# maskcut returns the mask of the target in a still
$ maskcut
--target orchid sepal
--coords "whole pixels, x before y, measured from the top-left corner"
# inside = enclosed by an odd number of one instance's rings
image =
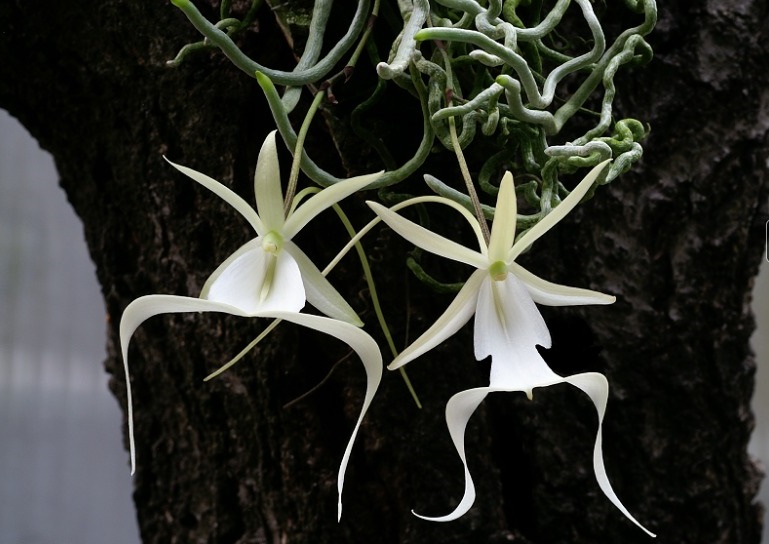
[[[298,265],[301,271],[304,284],[304,291],[308,302],[325,315],[335,319],[339,319],[359,327],[363,327],[363,322],[354,310],[331,284],[306,254],[292,241],[287,241],[284,247],[285,252],[291,255]]]
[[[283,231],[286,219],[284,211],[284,203],[276,141],[276,131],[271,131],[266,137],[260,150],[254,175],[254,191],[258,214],[266,228],[270,230]]]
[[[167,162],[176,169],[212,192],[222,199],[244,217],[249,223],[258,235],[264,235],[267,231],[258,214],[245,200],[236,193],[224,185],[210,177],[191,168],[177,164],[164,157]]]
[[[534,302],[542,305],[553,306],[598,305],[607,305],[616,302],[615,296],[587,289],[567,286],[550,282],[537,276],[516,263],[511,263],[510,267],[512,271],[521,281],[527,289]]]
[[[507,255],[506,262],[512,262],[539,238],[558,223],[571,211],[576,207],[591,188],[612,159],[607,159],[591,169],[588,173],[559,205],[533,226],[522,234],[520,238],[513,244]]]
[[[340,201],[357,192],[363,190],[381,177],[384,171],[348,178],[334,184],[309,197],[305,202],[296,208],[294,212],[287,217],[283,232],[288,239],[292,238],[313,218]]]
[[[495,214],[496,219],[493,223],[488,244],[488,257],[490,261],[505,261],[508,249],[512,247],[515,239],[517,212],[517,204],[512,175],[510,172],[506,172],[500,185],[500,189],[497,198],[497,210]]]

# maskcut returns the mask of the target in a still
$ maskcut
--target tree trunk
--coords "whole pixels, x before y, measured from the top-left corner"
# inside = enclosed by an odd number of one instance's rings
[[[615,305],[542,311],[553,335],[553,349],[544,355],[559,374],[590,370],[606,373],[612,391],[604,427],[604,454],[612,484],[627,508],[665,543],[759,543],[761,506],[754,503],[760,475],[745,451],[754,420],[749,407],[755,367],[747,342],[754,325],[749,309],[750,290],[764,249],[769,121],[769,8],[764,0],[692,3],[672,0],[660,4],[660,22],[651,38],[655,61],[617,76],[620,113],[650,122],[643,161],[584,205],[541,241],[525,265],[551,280],[617,294]],[[209,383],[201,379],[245,346],[266,323],[204,314],[185,314],[149,320],[136,334],[131,349],[138,465],[135,496],[141,534],[145,543],[415,543],[520,542],[543,543],[650,542],[605,499],[594,479],[591,459],[596,420],[588,399],[567,385],[538,390],[532,403],[522,395],[491,395],[468,426],[467,449],[478,492],[475,507],[459,521],[443,524],[421,521],[410,510],[438,516],[452,509],[463,489],[462,468],[446,430],[443,410],[449,396],[483,382],[489,366],[474,362],[470,326],[408,369],[425,409],[417,410],[397,373],[387,373],[354,448],[346,480],[344,517],[336,521],[336,476],[343,450],[361,405],[365,382],[361,367],[337,341],[284,323],[235,368]],[[110,321],[108,370],[113,374],[112,391],[126,405],[117,329],[124,307],[138,296],[155,292],[196,296],[209,273],[252,234],[237,213],[168,166],[162,156],[213,176],[253,203],[251,179],[261,140],[275,125],[258,85],[215,50],[194,55],[175,69],[165,65],[183,45],[200,39],[182,13],[166,2],[0,2],[0,105],[16,116],[54,157],[68,198],[79,215],[104,294]],[[409,246],[387,230],[379,230],[364,241],[399,345],[417,337],[452,299],[426,290],[403,265]],[[315,125],[308,144],[311,154],[339,176],[379,170],[368,154],[345,141],[349,111],[343,97],[327,112],[328,132]],[[264,6],[240,46],[265,65],[292,68],[292,54],[271,11]],[[320,263],[333,257],[347,236],[330,213],[302,234],[301,243]],[[375,323],[357,263],[349,257],[330,277],[368,324]],[[418,112],[391,109],[371,112],[374,125],[401,116],[409,128],[404,148],[422,128]],[[360,197],[345,205],[355,225],[362,226],[372,215]],[[350,84],[350,96],[372,83],[372,66],[362,63]],[[421,173],[435,173],[452,159],[446,152],[425,165],[408,187],[421,187]],[[332,34],[349,23],[350,1],[335,7]],[[288,406],[338,365],[320,389]],[[205,15],[215,20],[215,9],[203,5]]]

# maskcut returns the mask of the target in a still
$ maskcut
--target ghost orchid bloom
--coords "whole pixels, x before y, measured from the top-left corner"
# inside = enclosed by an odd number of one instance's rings
[[[378,216],[398,234],[424,250],[467,264],[476,268],[448,308],[428,330],[394,359],[388,368],[392,370],[407,364],[453,335],[474,315],[474,353],[479,361],[491,355],[490,383],[488,387],[470,389],[454,395],[447,403],[446,420],[451,437],[465,469],[465,489],[463,498],[452,513],[439,517],[416,516],[433,521],[450,521],[458,518],[470,509],[475,499],[475,489],[466,461],[464,435],[469,419],[486,396],[492,392],[523,391],[531,400],[533,389],[561,383],[569,383],[586,393],[595,405],[599,419],[593,458],[594,469],[599,486],[611,502],[635,524],[652,536],[625,508],[612,489],[603,462],[601,428],[608,397],[608,382],[602,374],[591,372],[562,377],[551,370],[536,349],[537,344],[549,349],[551,342],[549,331],[535,304],[559,306],[614,303],[615,297],[589,290],[554,284],[538,277],[516,263],[515,259],[536,240],[554,226],[577,205],[609,161],[595,167],[557,207],[515,241],[517,206],[513,179],[509,171],[502,179],[489,241],[485,242],[476,218],[470,216],[480,247],[480,252],[465,247],[428,230],[373,202],[367,202]]]
[[[382,372],[382,356],[375,341],[359,328],[362,324],[356,313],[292,239],[308,222],[323,211],[375,181],[382,173],[366,175],[344,180],[322,190],[285,213],[274,130],[266,137],[259,154],[254,179],[256,210],[230,189],[209,177],[192,169],[169,162],[174,167],[220,197],[242,215],[257,233],[257,237],[243,245],[221,264],[206,281],[199,298],[161,294],[141,296],[126,307],[120,325],[120,336],[126,381],[129,443],[132,475],[135,470],[135,445],[131,388],[129,376],[128,349],[133,332],[146,320],[158,314],[188,312],[218,312],[244,317],[262,317],[284,320],[331,335],[348,344],[362,360],[367,376],[367,388],[360,414],[344,454],[338,475],[339,513],[341,517],[341,496],[345,472],[355,437],[380,381]],[[299,313],[307,301],[328,317]]]

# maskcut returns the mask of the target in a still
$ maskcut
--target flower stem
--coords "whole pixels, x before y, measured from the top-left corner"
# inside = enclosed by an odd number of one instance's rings
[[[355,241],[355,248],[359,258],[369,290],[370,295],[374,310],[393,357],[397,357],[398,352],[383,313],[381,307],[373,277],[368,261],[367,257],[359,241]],[[355,238],[356,232],[346,215],[337,203],[333,207],[351,238]],[[406,386],[418,408],[421,409],[422,405],[414,388],[404,368],[400,366],[399,370]]]
[[[204,381],[208,381],[222,373],[238,362],[273,330],[282,320],[280,319],[275,319],[251,342],[233,358],[218,369],[204,378]]]
[[[486,243],[488,244],[490,239],[490,234],[487,222],[482,210],[481,204],[476,191],[464,156],[459,143],[457,135],[454,117],[450,117],[448,121],[450,134],[453,148],[457,157],[458,163],[470,197],[476,217],[477,218]]]
[[[363,49],[371,34],[374,23],[378,15],[380,0],[375,0],[373,11],[368,21],[364,32],[357,47],[343,70],[323,82],[316,93],[298,133],[294,150],[292,165],[289,178],[289,182],[284,202],[284,214],[287,215],[292,206],[292,202],[296,189],[305,139],[313,118],[326,94],[331,92],[331,86],[336,79],[343,76],[348,79],[351,75]]]
[[[463,153],[458,139],[454,115],[448,118],[449,130],[453,149],[456,154],[462,176],[465,182],[468,193],[477,219],[487,245],[490,239],[490,233],[486,219],[483,213],[480,201],[472,179]],[[454,88],[453,76],[450,58],[443,43],[437,41],[437,45],[444,61],[444,67],[446,75],[446,97],[447,107],[451,107],[453,97],[455,93]]]
[[[375,0],[371,13],[367,22],[362,36],[356,48],[350,58],[343,71],[347,79],[349,78],[373,30],[374,24],[378,17],[381,0]]]
[[[293,155],[292,165],[287,190],[284,201],[284,214],[288,214],[296,191],[300,169],[301,160],[304,144],[309,127],[324,97],[326,89],[322,88],[316,93],[298,133]]]

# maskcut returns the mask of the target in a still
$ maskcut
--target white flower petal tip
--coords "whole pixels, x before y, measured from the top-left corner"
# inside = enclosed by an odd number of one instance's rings
[[[372,337],[363,331],[348,323],[326,317],[304,314],[284,312],[277,312],[269,316],[283,319],[318,331],[333,336],[349,345],[356,353],[360,359],[365,369],[367,380],[366,390],[360,413],[350,437],[341,462],[337,480],[338,500],[338,520],[342,516],[342,494],[346,470],[348,464],[355,439],[380,383],[383,369],[382,356],[378,346]]]
[[[475,490],[466,458],[464,439],[466,428],[470,418],[489,393],[523,391],[531,401],[532,390],[537,387],[545,387],[561,383],[568,383],[581,390],[591,399],[597,411],[598,423],[594,448],[593,463],[596,480],[603,493],[620,511],[629,520],[651,537],[657,537],[633,517],[619,499],[611,486],[604,465],[602,449],[602,425],[608,398],[608,383],[603,374],[592,372],[563,377],[556,376],[551,380],[534,385],[529,389],[524,389],[505,387],[487,387],[465,390],[450,398],[446,407],[446,423],[456,450],[463,464],[465,473],[465,491],[462,499],[454,511],[443,517],[427,517],[415,513],[418,517],[430,521],[451,521],[460,517],[472,507],[475,499]]]
[[[647,529],[637,520],[630,513],[617,496],[610,483],[605,467],[602,450],[602,426],[608,399],[609,384],[604,375],[596,372],[587,372],[562,378],[559,383],[568,383],[581,390],[588,396],[595,406],[598,418],[598,425],[593,455],[593,463],[596,480],[604,494],[624,516],[651,537],[657,536]]]
[[[424,516],[412,511],[415,516],[428,521],[443,522],[452,521],[462,516],[472,507],[476,496],[475,487],[467,464],[464,441],[465,430],[470,418],[487,395],[489,388],[477,388],[460,392],[450,398],[447,404],[445,414],[447,425],[452,441],[463,464],[465,476],[465,488],[463,496],[459,503],[453,511],[445,516],[433,517]]]
[[[297,208],[286,220],[283,235],[287,238],[291,238],[297,233],[313,218],[325,210],[356,192],[363,190],[369,185],[375,182],[383,175],[384,170],[376,173],[364,175],[346,179],[329,186],[315,194]]]
[[[251,225],[257,234],[262,235],[266,234],[266,229],[256,211],[241,197],[236,193],[221,183],[206,175],[184,166],[176,164],[164,157],[167,162],[176,169],[195,181],[218,196],[244,217]]]
[[[426,521],[439,522],[450,522],[455,520],[463,516],[471,508],[469,507],[462,511],[456,511],[444,516],[434,517],[425,516],[420,514],[413,510],[410,512],[415,516],[421,519]],[[474,493],[472,497],[473,503],[474,501],[475,497]]]
[[[468,512],[472,507],[475,501],[476,493],[474,483],[468,470],[465,462],[465,489],[463,497],[460,502],[452,512],[446,515],[433,517],[419,514],[412,509],[411,513],[421,519],[434,522],[450,522],[458,519]]]
[[[596,305],[604,305],[613,304],[616,300],[615,296],[581,288],[577,288],[553,283],[539,277],[514,262],[509,265],[511,272],[522,282],[532,299],[539,304],[551,306]]]
[[[367,201],[369,206],[377,215],[383,221],[398,234],[415,245],[434,254],[467,264],[476,268],[485,268],[488,260],[486,256],[431,231],[404,218],[395,212],[375,202]]]
[[[283,195],[280,176],[280,171],[276,141],[276,131],[272,131],[266,137],[260,149],[254,175],[254,191],[257,209],[259,215],[268,230],[281,230],[285,221]]]
[[[559,205],[532,227],[525,232],[511,248],[507,256],[506,262],[511,262],[543,235],[558,223],[576,207],[594,184],[611,160],[611,158],[595,166]]]

